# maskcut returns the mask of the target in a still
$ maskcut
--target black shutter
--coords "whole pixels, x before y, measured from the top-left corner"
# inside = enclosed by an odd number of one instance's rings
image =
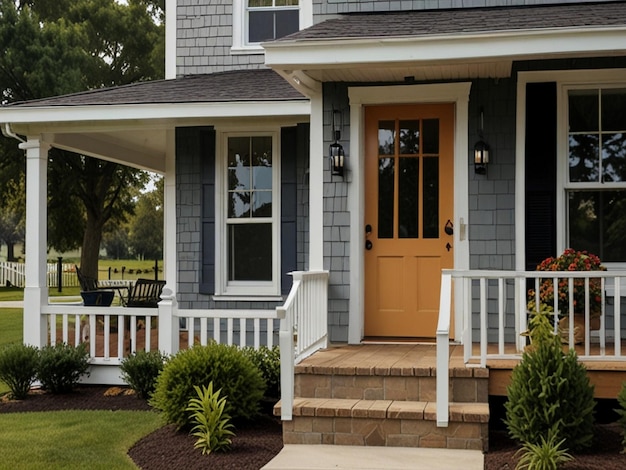
[[[556,203],[557,135],[556,124],[557,118],[556,95],[556,83],[527,83],[526,98],[525,182],[526,202],[525,206],[526,228],[526,270],[535,270],[537,265],[545,258],[556,255]]]
[[[288,294],[292,284],[292,278],[287,274],[297,269],[297,164],[302,158],[307,158],[309,145],[309,128],[307,123],[294,127],[282,128],[281,133],[281,293],[284,295]]]
[[[191,168],[191,172],[198,172],[201,189],[201,211],[199,231],[201,236],[200,265],[200,281],[199,292],[205,294],[213,294],[215,290],[215,131],[210,127],[182,127],[176,129],[176,155],[177,161],[186,161],[185,168]],[[199,180],[192,177],[190,184],[194,184]]]

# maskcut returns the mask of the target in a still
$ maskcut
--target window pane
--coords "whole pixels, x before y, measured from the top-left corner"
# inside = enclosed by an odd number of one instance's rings
[[[272,195],[271,191],[256,191],[252,193],[253,197],[253,208],[252,217],[272,217]]]
[[[399,217],[399,238],[419,238],[418,228],[419,208],[419,157],[404,157],[400,158],[399,179],[399,199],[398,203]]]
[[[395,121],[379,121],[378,139],[379,155],[394,155],[395,131]]]
[[[626,134],[622,133],[617,133],[613,134],[603,134],[602,152],[603,178],[603,182],[617,182],[626,181]]]
[[[623,240],[626,232],[626,191],[571,191],[568,196],[569,208],[569,247],[578,250],[586,250],[599,256],[603,262],[616,262],[626,260],[626,245]]]
[[[379,189],[378,212],[378,238],[393,238],[394,206],[394,158],[383,158],[379,160]]]
[[[439,119],[428,119],[423,121],[422,137],[423,153],[428,154],[439,154]]]
[[[250,205],[251,193],[246,191],[239,191],[235,192],[228,192],[228,218],[246,218],[250,216]]]
[[[228,280],[233,281],[272,281],[272,224],[236,224],[228,226]]]
[[[252,137],[252,166],[253,176],[252,187],[257,190],[260,189],[272,189],[272,138],[268,136],[266,137]]]
[[[598,90],[574,90],[569,92],[569,132],[583,132],[598,131],[599,109],[599,105]]]
[[[275,31],[276,31],[274,39],[277,39],[299,31],[299,10],[295,9],[290,10],[276,11],[275,14]]]
[[[251,44],[274,39],[274,12],[270,10],[271,11],[249,11],[248,14],[249,25],[248,34],[249,32],[248,40]]]
[[[423,171],[424,175],[423,184],[423,238],[439,238],[439,157],[425,157],[423,160]]]
[[[251,7],[271,7],[272,5],[272,0],[248,0],[248,6]]]
[[[419,153],[419,120],[412,120],[408,121],[400,121],[399,125],[400,129],[400,154],[415,154]]]
[[[275,5],[278,6],[297,6],[299,3],[299,1],[297,0],[275,0]]]
[[[569,136],[569,178],[571,182],[599,182],[599,136],[596,134],[579,134]]]
[[[250,139],[247,137],[234,137],[228,139],[228,190],[243,190],[250,189],[250,161],[249,157]]]
[[[602,89],[602,130],[615,132],[616,131],[626,131],[626,89]]]

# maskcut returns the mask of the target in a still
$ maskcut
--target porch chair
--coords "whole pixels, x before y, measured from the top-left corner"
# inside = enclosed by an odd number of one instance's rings
[[[166,283],[166,280],[158,280],[141,278],[136,280],[136,281],[130,290],[127,298],[122,298],[122,304],[127,307],[135,307],[154,308],[158,307],[158,303],[161,299],[160,296]]]
[[[75,270],[81,289],[81,295],[84,305],[89,306],[110,306],[114,297],[114,291],[108,287],[99,287],[97,279],[86,276],[75,264]]]

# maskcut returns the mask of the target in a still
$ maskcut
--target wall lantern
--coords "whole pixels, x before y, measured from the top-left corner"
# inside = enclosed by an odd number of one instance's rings
[[[329,147],[330,170],[332,175],[341,176],[342,178],[344,174],[345,154],[342,145],[337,142],[341,139],[342,118],[341,111],[333,109],[332,112],[332,129],[334,142]]]
[[[487,173],[487,166],[490,160],[490,148],[488,144],[484,141],[483,134],[483,116],[484,112],[482,106],[480,109],[480,127],[478,132],[479,140],[475,143],[474,148],[474,159],[475,173],[483,175]]]

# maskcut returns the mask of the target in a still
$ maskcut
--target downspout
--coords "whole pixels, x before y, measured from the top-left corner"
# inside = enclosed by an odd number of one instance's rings
[[[26,141],[14,132],[12,131],[10,123],[4,123],[4,124],[1,129],[2,133],[5,137],[12,138],[13,138],[23,143],[27,142]]]

